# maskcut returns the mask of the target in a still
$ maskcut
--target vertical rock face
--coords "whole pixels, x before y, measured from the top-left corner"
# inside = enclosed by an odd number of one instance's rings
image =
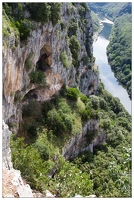
[[[95,120],[92,119],[87,122],[82,129],[82,131],[81,133],[76,135],[72,138],[71,139],[65,147],[62,153],[66,159],[68,159],[72,158],[77,157],[80,152],[87,150],[93,152],[93,147],[101,144],[105,141],[107,136],[106,135],[103,130],[102,131],[99,127],[99,121]],[[87,141],[86,136],[88,131],[93,134],[93,132],[97,131],[98,133],[96,137],[91,141]]]
[[[8,127],[4,122],[3,120],[2,125],[2,157],[3,161],[2,165],[3,163],[3,168],[11,169],[12,167],[11,157],[10,142],[10,135],[12,134],[11,131],[9,131]]]

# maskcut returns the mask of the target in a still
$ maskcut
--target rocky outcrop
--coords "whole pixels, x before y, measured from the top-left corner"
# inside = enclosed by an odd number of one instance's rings
[[[99,122],[100,121],[91,119],[86,123],[82,129],[82,131],[81,133],[76,135],[68,141],[68,143],[64,148],[62,153],[63,155],[67,160],[71,158],[77,157],[79,153],[86,150],[89,151],[93,152],[93,147],[94,147],[98,145],[103,144],[106,140],[107,136],[102,129],[99,128]],[[86,137],[88,133],[90,134],[94,134],[96,130],[97,134],[98,135],[95,135],[93,140],[88,141]]]
[[[10,142],[10,135],[12,134],[11,130],[10,132],[8,127],[4,122],[3,120],[2,125],[2,160],[3,168],[11,169],[12,167],[11,157]]]
[[[21,177],[20,171],[16,170],[13,169],[13,168],[9,170],[5,168],[4,170],[3,168],[2,179],[2,188],[3,188],[2,192],[2,196],[5,197],[33,197],[33,194],[31,189],[29,185],[24,182]]]

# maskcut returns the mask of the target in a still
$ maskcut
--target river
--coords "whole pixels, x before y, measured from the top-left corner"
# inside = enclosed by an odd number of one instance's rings
[[[104,83],[105,87],[106,90],[111,93],[114,97],[118,97],[123,105],[127,111],[131,114],[131,100],[130,100],[126,90],[118,83],[116,78],[115,78],[110,66],[108,63],[107,55],[106,52],[106,48],[109,43],[109,39],[108,41],[111,32],[112,24],[109,20],[104,20],[103,23],[104,27],[98,37],[97,42],[96,40],[93,44],[93,52],[94,56],[96,59],[96,61],[95,61],[99,68],[100,74],[100,78],[103,83]]]

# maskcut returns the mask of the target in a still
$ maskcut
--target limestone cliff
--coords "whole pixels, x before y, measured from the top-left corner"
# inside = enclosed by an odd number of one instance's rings
[[[89,120],[83,127],[81,133],[76,135],[73,137],[71,139],[68,143],[64,148],[62,153],[66,159],[74,158],[78,156],[79,153],[83,151],[88,150],[92,152],[93,152],[93,147],[94,147],[101,144],[106,141],[107,136],[102,129],[99,128],[99,120]],[[97,133],[96,136],[94,134],[94,139],[88,141],[87,137],[88,133],[89,130],[93,134]]]
[[[76,7],[72,5],[67,3],[63,3],[61,13],[61,23],[64,24],[64,29],[61,28],[61,24],[56,24],[54,27],[51,22],[46,23],[42,27],[41,23],[35,23],[36,29],[30,33],[30,37],[25,45],[19,43],[16,47],[16,39],[14,31],[8,36],[3,37],[3,102],[3,118],[5,122],[9,122],[11,118],[18,123],[21,119],[21,112],[14,101],[15,99],[15,95],[19,94],[21,96],[22,100],[26,94],[30,91],[37,94],[37,101],[43,101],[51,98],[53,94],[59,91],[63,84],[65,84],[68,86],[74,86],[79,87],[80,90],[87,95],[91,94],[92,92],[96,92],[98,85],[98,75],[96,71],[93,71],[93,53],[92,46],[93,38],[92,40],[93,30],[92,21],[90,11],[87,11],[85,15],[86,23],[82,25],[82,19],[78,12]],[[72,57],[67,36],[68,30],[69,25],[74,17],[78,26],[76,35],[78,41],[80,45],[80,49],[78,52],[78,59],[80,64],[77,68],[73,66],[72,61]],[[29,76],[30,72],[34,70],[43,55],[48,56],[45,60],[47,67],[44,66],[44,72],[46,75],[46,87],[39,89],[37,84],[31,84]],[[61,52],[66,52],[70,64],[67,70],[60,60],[60,56]],[[87,47],[90,54],[90,60],[86,64],[82,61],[87,56]],[[26,62],[29,58],[30,62],[30,70],[27,70],[26,66]],[[72,13],[68,16],[68,10],[71,5]]]
[[[62,86],[65,84],[70,87],[78,87],[82,92],[88,96],[96,93],[98,86],[98,73],[96,68],[94,67],[93,50],[92,44],[93,28],[90,10],[87,10],[84,14],[84,18],[82,18],[78,11],[79,4],[74,5],[70,3],[62,3],[61,16],[61,22],[53,26],[52,22],[48,22],[43,25],[39,22],[34,22],[35,26],[34,30],[31,30],[30,35],[26,43],[20,43],[18,37],[12,27],[8,27],[10,33],[3,37],[3,63],[2,75],[3,81],[3,121],[3,169],[4,169],[3,173],[7,174],[12,171],[12,176],[14,176],[14,170],[12,167],[10,151],[10,135],[11,133],[5,123],[15,124],[15,130],[17,130],[20,122],[22,121],[22,116],[21,107],[27,100],[28,93],[32,99],[35,96],[37,101],[43,101],[51,99],[54,94],[58,93]],[[78,52],[78,64],[76,68],[73,63],[73,58],[69,41],[69,31],[74,18],[77,25],[76,35],[76,39],[80,45]],[[46,83],[44,87],[36,83],[32,83],[30,79],[30,73],[39,69],[46,75]],[[28,185],[23,184],[23,182],[20,176],[20,172],[16,171],[17,177],[16,185],[20,179],[21,185],[17,191],[17,196],[19,192],[19,197],[24,197],[23,190],[26,190],[25,197],[32,197],[33,195]],[[86,126],[90,126],[93,122],[88,122],[90,123],[83,128],[83,133],[78,138],[72,139],[72,141],[67,149],[73,149],[75,156],[78,153],[74,146],[74,142],[76,141],[78,146],[86,132]],[[69,66],[66,68],[61,60],[61,52],[65,52],[68,59]],[[70,155],[69,150],[63,153],[65,157],[66,155]],[[6,198],[9,194],[3,194]],[[12,197],[16,195],[12,194],[9,196]],[[68,10],[72,10],[69,15]],[[4,27],[8,24],[4,22]],[[40,64],[43,60],[44,65]],[[30,67],[28,67],[28,62],[30,63]],[[92,150],[92,147],[88,149]],[[6,185],[2,186],[6,188]],[[10,194],[10,191],[6,192]],[[4,191],[6,193],[5,188]]]

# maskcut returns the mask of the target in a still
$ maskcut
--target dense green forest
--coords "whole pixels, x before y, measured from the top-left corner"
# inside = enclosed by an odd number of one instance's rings
[[[132,77],[131,78],[132,66],[131,67],[132,54],[132,7],[131,3],[89,3],[89,6],[94,12],[99,13],[110,19],[115,22],[114,23],[114,24],[110,38],[110,42],[107,49],[108,60],[111,67],[117,79],[126,89],[129,95],[129,96],[131,100],[132,92],[132,87],[131,83]]]
[[[40,102],[29,99],[28,104],[25,104],[25,99],[20,99],[16,94],[15,103],[19,106],[21,102],[24,103],[22,109],[22,116],[23,120],[20,124],[18,134],[14,133],[11,138],[11,147],[13,167],[21,171],[22,176],[32,188],[37,190],[45,194],[46,188],[57,197],[73,197],[77,194],[82,195],[83,197],[94,194],[98,197],[131,197],[131,147],[132,136],[131,135],[131,117],[122,105],[119,99],[112,96],[109,92],[105,90],[103,83],[100,82],[97,92],[98,96],[92,95],[88,97],[80,92],[78,88],[71,88],[63,85],[62,89],[49,100],[44,102]],[[59,23],[61,3],[42,3],[44,4],[25,3],[22,8],[22,4],[17,4],[10,6],[6,4],[3,5],[4,18],[10,18],[11,26],[19,31],[21,41],[26,41],[31,29],[34,29],[34,21],[46,22],[50,20],[54,24]],[[75,158],[66,160],[62,154],[63,148],[69,139],[77,135],[85,124],[92,119],[99,123],[99,128],[94,131],[89,131],[86,135],[86,141],[90,144],[95,137],[100,134],[100,128],[106,135],[106,141],[102,144],[94,147],[92,152],[86,150],[82,152]],[[79,44],[75,37],[76,31],[75,18],[72,22],[74,29],[67,30],[70,36],[72,30],[74,34],[70,40],[70,49],[72,54],[74,67],[78,66],[78,54],[74,51],[73,44],[79,49]],[[40,85],[45,84],[45,77],[35,71],[30,77],[32,83],[36,82]],[[64,51],[60,56],[60,60],[64,63],[65,67],[68,68],[68,59]],[[22,13],[27,9],[31,14],[31,19],[26,20]],[[87,8],[87,4],[82,3],[80,13]],[[9,34],[9,30],[3,27],[3,34]],[[27,69],[30,64],[27,59]],[[9,124],[10,128],[15,124]],[[15,10],[19,11],[19,15]]]

